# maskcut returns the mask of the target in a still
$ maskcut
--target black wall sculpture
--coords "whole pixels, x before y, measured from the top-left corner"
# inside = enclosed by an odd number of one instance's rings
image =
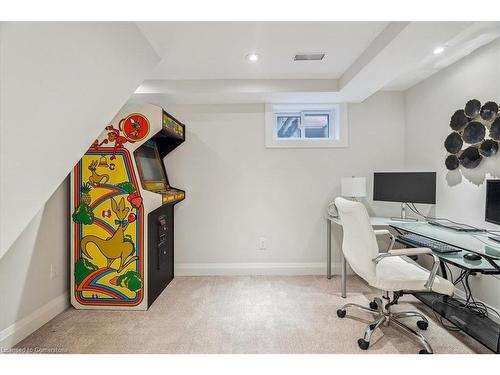
[[[465,168],[471,169],[477,167],[481,162],[483,157],[490,157],[496,154],[499,149],[500,133],[500,118],[499,107],[497,103],[490,101],[481,106],[480,100],[472,99],[466,103],[464,109],[457,110],[451,117],[450,122],[450,126],[453,131],[445,139],[444,146],[448,153],[445,162],[447,170],[455,170],[461,165]]]

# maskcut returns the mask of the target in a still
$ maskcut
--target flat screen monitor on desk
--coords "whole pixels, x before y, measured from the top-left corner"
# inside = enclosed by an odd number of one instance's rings
[[[485,217],[485,221],[495,224],[500,225],[500,180],[487,180],[486,185],[486,198]],[[500,242],[500,236],[489,236],[490,239],[497,242]]]
[[[500,180],[487,180],[486,187],[486,199],[485,216],[485,220],[488,222],[500,225]]]
[[[436,172],[376,172],[374,176],[373,200],[380,201],[401,202],[401,217],[398,219],[406,220],[406,203],[413,203],[436,204]]]

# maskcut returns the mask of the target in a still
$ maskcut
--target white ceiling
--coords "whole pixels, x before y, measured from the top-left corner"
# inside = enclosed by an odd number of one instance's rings
[[[163,60],[154,71],[150,79],[169,80],[218,79],[298,79],[339,78],[387,25],[387,22],[138,22],[139,26]],[[293,61],[294,54],[304,52],[326,52],[326,57],[321,61]],[[258,52],[260,59],[258,63],[249,63],[244,57],[251,52]]]
[[[201,104],[215,103],[312,102],[361,102],[378,91],[385,90],[403,91],[488,43],[500,37],[500,22],[138,22],[139,27],[162,59],[151,75],[137,90],[134,99],[154,101],[159,94],[162,102]],[[322,61],[292,61],[295,53],[325,52],[327,57]],[[250,51],[260,54],[259,63],[251,63],[244,58]],[[436,55],[432,51],[438,46],[444,47],[444,53]]]
[[[454,36],[443,44],[445,51],[439,55],[430,54],[424,58],[415,61],[404,73],[400,75],[393,81],[385,85],[384,90],[404,91],[435,73],[461,59],[480,47],[496,39],[500,36],[500,22],[468,22],[469,26],[463,30],[459,25],[463,22],[448,22],[446,26],[450,26],[457,28]]]

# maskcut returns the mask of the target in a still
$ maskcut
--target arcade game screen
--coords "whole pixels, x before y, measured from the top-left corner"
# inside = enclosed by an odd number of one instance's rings
[[[156,145],[156,143],[152,141],[148,141],[135,151],[135,156],[143,182],[148,183],[155,182],[159,182],[162,184],[166,184],[167,182]]]

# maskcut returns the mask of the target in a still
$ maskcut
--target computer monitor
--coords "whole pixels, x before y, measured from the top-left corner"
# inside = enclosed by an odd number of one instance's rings
[[[496,224],[500,225],[500,180],[487,180],[486,185],[486,198],[485,217],[485,221]]]
[[[406,219],[406,203],[413,203],[436,204],[436,172],[379,172],[374,174],[373,200],[378,201],[401,202],[401,219]]]

